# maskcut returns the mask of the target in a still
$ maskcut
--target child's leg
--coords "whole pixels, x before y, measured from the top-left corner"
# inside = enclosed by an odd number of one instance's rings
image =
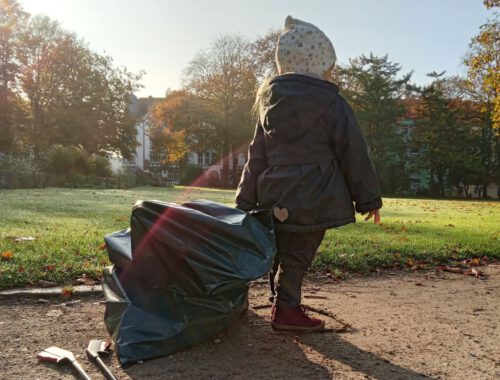
[[[273,303],[275,302],[276,294],[276,284],[275,286],[276,280],[276,276],[278,272],[279,267],[279,263],[278,254],[276,254],[273,263],[273,265],[269,273],[269,279],[270,293],[269,300],[272,304]]]
[[[277,307],[288,308],[297,308],[301,302],[301,289],[304,277],[325,235],[325,230],[313,232],[300,233],[277,232],[276,236],[277,244],[279,268],[276,285],[276,296],[275,303]]]

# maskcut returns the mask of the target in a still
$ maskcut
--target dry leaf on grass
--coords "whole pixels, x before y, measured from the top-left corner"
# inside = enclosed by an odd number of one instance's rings
[[[5,251],[1,253],[1,260],[4,261],[8,261],[12,259],[13,255],[12,251],[8,250],[10,251]]]
[[[101,282],[100,280],[92,277],[85,274],[83,274],[83,275],[75,280],[76,283],[80,285],[84,285],[91,286],[98,284],[102,283]]]
[[[43,280],[39,280],[37,285],[43,288],[52,287],[59,285],[55,282]]]

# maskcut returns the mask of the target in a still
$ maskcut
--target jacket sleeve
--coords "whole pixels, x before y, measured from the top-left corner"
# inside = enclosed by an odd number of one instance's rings
[[[340,95],[336,101],[335,110],[334,150],[338,160],[340,169],[344,176],[352,198],[355,203],[356,212],[363,213],[382,208],[382,203],[380,192],[378,178],[374,167],[369,157],[367,146],[356,120],[353,110]]]
[[[263,127],[258,123],[257,125],[253,139],[249,146],[248,153],[248,160],[243,170],[242,176],[239,183],[236,195],[236,207],[242,210],[249,211],[257,208],[258,199],[257,198],[257,179],[262,172],[268,167],[267,163]]]

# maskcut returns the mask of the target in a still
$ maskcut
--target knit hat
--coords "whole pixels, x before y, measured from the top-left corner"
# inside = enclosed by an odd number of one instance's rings
[[[324,73],[334,65],[336,61],[336,56],[334,48],[328,37],[318,28],[312,24],[288,16],[285,21],[285,26],[283,34],[279,38],[276,51],[276,62],[279,74],[283,74],[289,72],[322,78],[324,77]]]

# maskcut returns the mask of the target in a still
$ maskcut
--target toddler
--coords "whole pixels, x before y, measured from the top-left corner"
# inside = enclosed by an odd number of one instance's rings
[[[355,222],[355,212],[368,213],[367,220],[373,217],[376,224],[380,221],[379,210],[382,206],[377,176],[368,155],[366,144],[358,127],[352,109],[338,93],[338,87],[326,79],[335,63],[336,55],[331,42],[323,32],[313,25],[288,16],[276,50],[276,62],[279,75],[266,81],[258,91],[255,105],[258,113],[258,119],[254,137],[249,147],[248,160],[241,177],[236,196],[236,207],[246,211],[257,209],[272,209],[275,217],[278,273],[271,272],[272,281],[277,276],[272,314],[272,328],[282,330],[314,331],[324,328],[324,321],[308,316],[300,305],[302,282],[327,229]]]

